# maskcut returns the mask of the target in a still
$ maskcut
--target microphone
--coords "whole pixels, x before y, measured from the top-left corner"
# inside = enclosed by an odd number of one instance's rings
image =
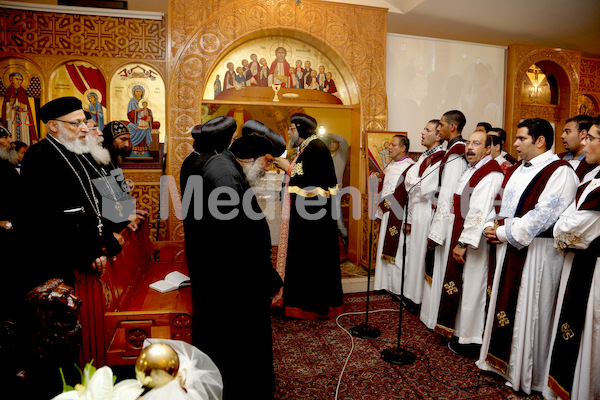
[[[382,359],[390,364],[399,365],[410,365],[416,360],[416,356],[414,353],[402,348],[401,345],[402,325],[402,321],[404,298],[404,286],[405,278],[404,271],[406,259],[407,245],[406,247],[407,234],[405,231],[403,241],[401,275],[402,279],[399,298],[400,302],[398,325],[397,346],[393,348],[389,348],[382,350],[381,355]],[[437,172],[442,167],[458,159],[465,158],[460,156],[459,156],[451,160],[447,160],[439,165],[417,181],[407,192],[406,197],[406,203],[404,209],[404,224],[406,224],[408,210],[409,198],[411,192],[416,187],[426,178],[434,172]]]

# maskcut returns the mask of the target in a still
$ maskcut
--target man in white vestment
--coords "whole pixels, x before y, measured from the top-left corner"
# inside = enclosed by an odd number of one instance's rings
[[[445,151],[441,144],[442,140],[437,128],[439,120],[435,119],[429,121],[421,133],[421,143],[427,149],[418,159],[414,166],[410,168],[406,174],[405,187],[408,194],[408,210],[405,231],[407,238],[407,251],[404,274],[405,278],[404,299],[408,310],[419,316],[425,282],[425,255],[427,248],[427,238],[431,221],[433,217],[432,203],[438,188],[439,172],[439,166]]]
[[[536,118],[525,120],[518,125],[515,146],[522,163],[508,171],[503,185],[504,189],[500,211],[493,221],[485,229],[485,234],[489,242],[498,244],[495,255],[496,265],[482,347],[477,365],[482,369],[498,373],[505,378],[515,391],[521,390],[529,394],[533,391],[541,392],[546,385],[545,372],[551,337],[550,333],[563,258],[553,246],[552,227],[560,215],[573,200],[579,179],[568,162],[559,159],[551,150],[554,138],[553,128],[548,121]]]
[[[375,216],[381,219],[377,254],[376,259],[374,285],[374,290],[385,290],[397,294],[401,293],[402,278],[401,271],[403,236],[400,229],[396,227],[389,227],[393,231],[388,233],[388,223],[392,210],[382,205],[377,211]],[[409,147],[409,141],[407,137],[399,135],[394,135],[391,140],[388,149],[390,158],[390,162],[386,167],[384,171],[383,184],[379,199],[383,199],[387,196],[393,195],[399,185],[404,185],[404,179],[403,174],[409,167],[415,163],[408,155]],[[388,255],[384,254],[384,245],[386,238],[394,241],[397,249],[396,254]],[[404,216],[395,216],[401,220]],[[382,208],[387,211],[383,213]]]
[[[487,220],[494,209],[494,202],[500,190],[504,176],[501,167],[491,156],[491,137],[480,131],[474,131],[465,142],[468,167],[461,176],[454,194],[452,212],[454,221],[445,277],[443,283],[439,312],[435,330],[442,335],[453,340],[448,343],[450,350],[468,356],[478,355],[482,340],[486,307],[486,294],[488,274],[489,246],[482,234]]]
[[[565,251],[565,261],[563,267],[552,334],[554,337],[547,369],[549,375],[548,386],[544,388],[543,394],[546,399],[566,399],[591,400],[600,398],[600,261],[600,175],[597,173],[590,181],[579,186],[575,200],[561,216],[554,226],[554,244],[557,249]],[[585,152],[585,161],[590,164],[598,164],[600,160],[600,119],[597,119],[584,138]]]
[[[507,135],[505,130],[499,127],[494,127],[486,133],[489,135],[499,136],[501,140],[500,153],[505,160],[512,165],[517,164],[518,160],[511,155],[502,149],[505,143],[506,143]],[[499,162],[500,166],[502,164]]]
[[[488,135],[491,140],[491,151],[490,156],[497,162],[505,173],[513,164],[509,161],[506,158],[503,154],[502,147],[503,145],[502,136],[499,131],[488,131]],[[506,133],[500,128],[495,128],[503,131],[506,137]]]
[[[592,117],[585,115],[578,115],[567,120],[560,137],[567,152],[559,154],[560,158],[568,161],[574,169],[579,178],[582,183],[589,181],[595,176],[597,172],[591,172],[597,168],[597,163],[590,164],[586,160],[585,154],[586,150],[582,144],[582,140],[587,136],[592,124]]]
[[[443,115],[437,129],[442,139],[448,141],[446,152],[441,162],[439,177],[440,186],[438,199],[435,212],[428,235],[428,250],[430,259],[433,251],[433,271],[431,271],[431,261],[426,269],[426,277],[427,283],[424,288],[420,318],[423,323],[430,329],[434,329],[437,319],[443,279],[445,274],[448,253],[450,249],[450,239],[454,217],[451,211],[452,199],[460,177],[467,166],[464,141],[461,135],[462,130],[467,122],[463,113],[458,110],[450,110]]]

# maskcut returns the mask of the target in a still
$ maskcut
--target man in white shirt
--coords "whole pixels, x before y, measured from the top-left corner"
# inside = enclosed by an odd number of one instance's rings
[[[402,228],[388,223],[394,210],[389,208],[390,200],[383,200],[388,196],[393,196],[396,191],[404,189],[404,172],[415,163],[408,155],[410,143],[407,137],[399,135],[394,135],[391,140],[388,149],[390,158],[390,162],[385,169],[382,189],[380,194],[381,204],[375,216],[381,220],[375,271],[374,290],[385,290],[397,294],[401,293],[402,278],[400,269],[402,260],[401,254],[403,239]],[[401,224],[404,215],[396,215],[393,219]]]
[[[484,132],[476,131],[467,138],[465,155],[469,165],[460,178],[454,194],[452,213],[454,217],[446,271],[443,283],[439,312],[435,331],[450,339],[449,346],[452,351],[468,356],[478,356],[482,338],[485,319],[486,295],[488,275],[489,246],[482,234],[486,220],[493,211],[494,203],[501,187],[504,175],[499,165],[491,156],[491,139]]]
[[[533,391],[540,391],[546,386],[545,371],[551,337],[549,333],[552,326],[553,314],[563,258],[553,246],[552,227],[560,215],[573,200],[579,179],[570,165],[551,152],[555,132],[548,121],[537,118],[525,120],[518,125],[515,144],[516,149],[523,163],[517,168],[510,170],[504,183],[504,191],[500,210],[492,225],[485,228],[485,234],[489,242],[498,244],[495,255],[496,265],[482,347],[477,365],[482,369],[496,372],[505,378],[515,391],[521,390],[529,394]]]

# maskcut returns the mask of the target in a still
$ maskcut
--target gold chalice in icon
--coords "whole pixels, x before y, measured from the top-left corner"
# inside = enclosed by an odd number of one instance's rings
[[[279,102],[278,93],[280,91],[282,84],[280,83],[273,83],[272,86],[272,88],[275,93],[273,100],[273,102]]]

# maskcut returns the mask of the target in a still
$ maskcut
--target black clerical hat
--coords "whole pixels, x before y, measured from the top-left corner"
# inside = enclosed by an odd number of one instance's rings
[[[246,122],[242,128],[242,137],[234,141],[230,147],[230,151],[237,157],[243,159],[257,158],[266,154],[270,154],[276,157],[280,156],[285,150],[286,146],[285,139],[280,135],[269,128],[269,127],[258,121],[252,120]]]
[[[301,113],[296,113],[291,116],[290,123],[294,123],[298,132],[300,137],[305,139],[315,134],[318,125],[316,120],[312,117],[308,115]]]
[[[204,124],[195,126],[191,132],[194,139],[194,147],[197,151],[209,153],[215,152],[219,153],[226,149],[231,142],[232,137],[237,128],[237,125],[234,118],[229,116],[220,116],[210,120]]]
[[[286,143],[284,138],[279,134],[263,123],[259,121],[255,120],[248,120],[242,127],[241,133],[242,137],[250,135],[254,135],[263,136],[270,141],[273,149],[267,153],[277,157],[283,154],[286,149]]]
[[[103,133],[104,140],[102,144],[104,148],[111,150],[114,139],[122,135],[130,133],[126,125],[120,121],[112,121],[107,124],[102,131]]]
[[[0,125],[0,138],[11,135],[10,133],[4,126]]]
[[[82,102],[78,98],[70,96],[55,99],[50,101],[40,108],[40,118],[45,124],[49,121],[63,116],[77,110],[82,110]]]

